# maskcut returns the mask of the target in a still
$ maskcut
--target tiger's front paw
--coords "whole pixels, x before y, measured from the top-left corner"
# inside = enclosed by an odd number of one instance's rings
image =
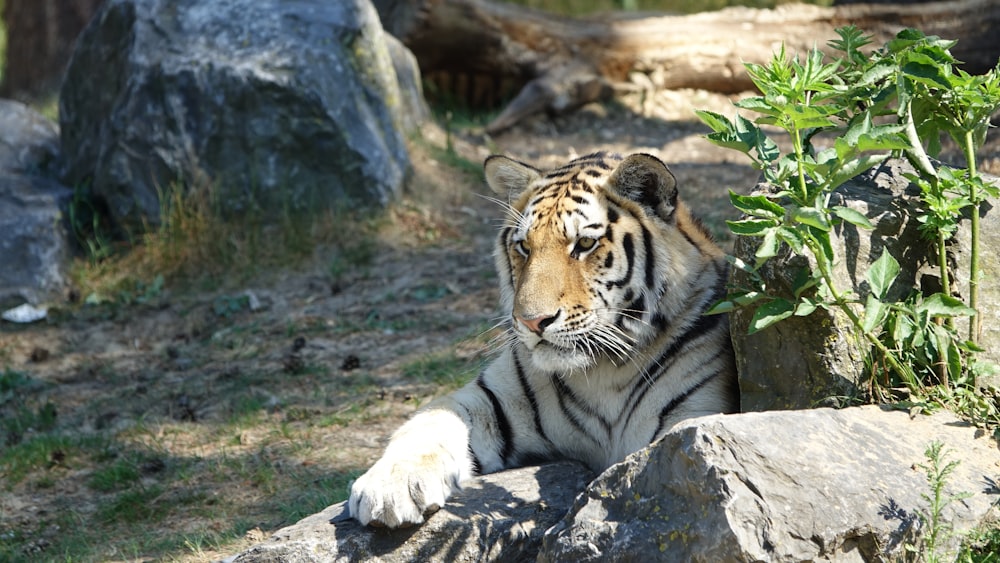
[[[397,528],[423,523],[425,515],[439,509],[454,490],[458,489],[459,471],[450,467],[441,456],[429,454],[413,459],[391,459],[386,455],[352,484],[349,504],[350,514],[364,525],[382,526]]]

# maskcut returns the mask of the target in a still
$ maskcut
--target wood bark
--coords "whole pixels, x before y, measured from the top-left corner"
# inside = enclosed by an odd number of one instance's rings
[[[732,94],[753,88],[743,66],[745,62],[765,63],[783,43],[788,53],[801,53],[815,46],[825,49],[836,28],[852,23],[870,35],[879,46],[902,29],[913,26],[930,35],[961,40],[952,51],[974,74],[994,67],[1000,53],[1000,3],[993,0],[963,0],[918,4],[850,4],[829,8],[797,4],[772,9],[734,8],[690,15],[608,15],[601,17],[573,18],[554,15],[514,5],[480,0],[375,0],[385,28],[403,41],[414,52],[425,76],[447,76],[481,92],[511,89],[520,91],[487,130],[500,131],[537,110],[566,111],[603,96],[630,81],[647,81],[652,87],[665,89],[694,88]]]
[[[32,97],[57,89],[77,37],[99,7],[101,0],[6,0],[3,12],[3,19],[7,27],[6,63],[0,93],[3,97]]]

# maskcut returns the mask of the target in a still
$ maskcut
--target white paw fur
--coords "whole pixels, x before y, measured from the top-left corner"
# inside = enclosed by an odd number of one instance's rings
[[[468,456],[468,432],[465,422],[451,411],[431,410],[420,413],[396,432],[381,459],[352,484],[349,505],[350,514],[364,525],[382,525],[393,528],[423,523],[425,515],[443,506],[446,500],[459,486],[460,482],[472,476]]]

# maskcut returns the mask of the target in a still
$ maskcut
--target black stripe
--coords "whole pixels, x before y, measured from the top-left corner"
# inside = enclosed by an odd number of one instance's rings
[[[637,378],[626,404],[630,404],[629,411],[626,417],[626,427],[648,391],[652,389],[661,376],[670,370],[676,359],[678,352],[686,345],[715,328],[722,319],[719,315],[708,316],[700,315],[694,323],[681,335],[672,341],[670,346],[658,356],[656,360],[645,369],[646,377],[641,376]]]
[[[535,393],[527,379],[522,365],[516,353],[513,353],[513,357],[515,369],[518,381],[521,385],[522,391],[528,400],[533,414],[533,419],[536,432],[548,443],[552,444],[545,432],[541,422],[540,411]]]
[[[472,470],[473,474],[478,475],[482,474],[482,467],[480,462],[478,458],[473,450],[471,441],[470,441],[468,449],[470,455],[472,466]]]
[[[649,230],[643,225],[642,228],[642,236],[644,237],[645,265],[645,286],[650,288],[654,287],[655,262],[654,261],[652,236]]]
[[[619,213],[613,208],[609,206],[607,210],[607,219],[609,223],[616,223],[619,218]]]
[[[572,392],[566,387],[565,383],[560,380],[558,375],[553,374],[551,377],[553,385],[556,391],[556,395],[559,406],[564,416],[571,424],[575,429],[585,436],[591,439],[594,443],[599,445],[598,441],[591,436],[577,416],[569,409],[566,403],[566,391],[572,397]]]
[[[474,450],[472,441],[470,438],[467,449],[470,457],[472,468],[472,472],[477,475],[482,473],[482,466],[480,461]],[[470,410],[466,405],[460,404],[465,413],[465,420],[468,421],[474,420]],[[479,377],[483,377],[481,373]]]
[[[645,296],[640,294],[637,298],[630,302],[626,307],[619,315],[615,325],[624,330],[624,323],[626,319],[641,321],[647,312],[646,309]],[[630,289],[628,293],[632,293]]]
[[[722,372],[717,370],[703,379],[683,393],[673,398],[668,404],[664,406],[659,415],[659,421],[656,429],[650,439],[650,441],[656,438],[662,430],[667,417],[671,414],[671,412],[679,406],[692,395],[709,383],[713,379],[719,376]],[[717,353],[713,360],[718,357]]]
[[[686,230],[682,229],[677,229],[687,241],[689,243],[697,248],[701,251],[701,248],[695,240],[688,234]]]
[[[624,277],[619,280],[615,281],[606,282],[606,287],[623,287],[628,284],[631,278],[634,266],[635,254],[635,249],[631,233],[626,233],[623,238],[622,244],[624,253],[627,261],[627,269]]]
[[[500,454],[503,467],[508,467],[508,462],[513,450],[513,440],[512,429],[501,404],[493,391],[487,387],[482,377],[477,378],[477,384],[491,402],[500,435],[500,439],[502,445]]]
[[[499,242],[502,252],[503,259],[506,265],[507,271],[507,280],[512,286],[514,283],[514,268],[510,258],[510,254],[508,250],[510,242],[511,235],[514,229],[511,227],[506,227],[501,232]]]
[[[658,357],[656,362],[649,366],[651,368],[655,366],[662,366],[680,351],[685,345],[707,333],[716,327],[723,318],[719,315],[699,315],[694,323],[681,335],[672,341],[670,346]]]
[[[553,382],[557,390],[557,394],[560,398],[560,404],[563,405],[562,397],[567,397],[575,406],[586,414],[599,421],[609,440],[611,435],[611,423],[590,406],[583,402],[562,379],[557,376],[553,376]],[[576,427],[586,434],[582,425],[577,421]],[[567,412],[564,406],[564,412]]]

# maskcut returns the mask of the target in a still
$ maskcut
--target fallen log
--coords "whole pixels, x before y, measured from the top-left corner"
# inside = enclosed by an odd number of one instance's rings
[[[798,4],[769,9],[733,8],[690,15],[616,14],[572,19],[516,5],[482,0],[375,0],[385,28],[412,49],[425,76],[439,82],[448,81],[467,99],[494,100],[509,92],[519,92],[487,129],[495,133],[538,111],[565,112],[624,88],[649,87],[660,89],[694,88],[724,93],[740,92],[753,88],[743,66],[745,62],[765,63],[782,43],[791,54],[815,47],[824,48],[838,26],[853,24],[872,36],[877,46],[909,26],[944,38],[961,39],[953,51],[971,73],[983,72],[996,65],[1000,51],[1000,2],[989,0],[960,0],[919,4],[847,4],[830,8]]]

